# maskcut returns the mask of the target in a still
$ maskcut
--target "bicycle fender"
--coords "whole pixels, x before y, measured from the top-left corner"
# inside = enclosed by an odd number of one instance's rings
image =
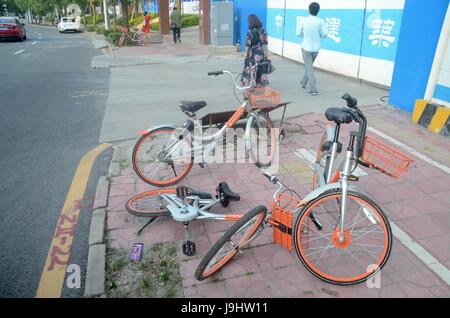
[[[340,182],[336,182],[338,183],[331,183],[318,188],[308,194],[302,199],[302,203],[305,204],[315,199],[324,193],[330,190],[337,189],[342,189],[342,186]],[[351,190],[355,190],[356,186],[349,185],[348,189]]]
[[[160,125],[154,126],[149,128],[145,130],[140,130],[136,133],[141,136],[146,134],[150,132],[151,131],[162,128],[171,128],[175,129],[176,127],[172,124],[162,124]]]
[[[257,116],[258,115],[252,112],[249,114],[249,118],[247,120],[245,131],[245,150],[246,152],[250,151],[251,147],[251,145],[250,134],[253,121],[254,120],[255,120]]]

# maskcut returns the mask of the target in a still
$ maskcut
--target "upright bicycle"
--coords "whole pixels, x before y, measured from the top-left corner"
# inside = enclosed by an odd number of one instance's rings
[[[205,150],[205,144],[210,143],[214,145],[226,135],[227,129],[233,128],[240,119],[246,118],[245,135],[245,151],[256,164],[262,166],[270,165],[276,150],[276,136],[274,127],[268,113],[273,110],[288,104],[289,103],[279,103],[279,94],[269,88],[254,89],[256,72],[258,68],[263,66],[263,62],[252,67],[252,76],[249,86],[240,86],[230,71],[220,71],[208,72],[209,76],[227,75],[231,78],[234,88],[244,93],[244,101],[229,119],[220,128],[216,133],[206,134],[201,133],[199,137],[195,132],[198,131],[203,132],[201,125],[196,119],[196,112],[208,105],[205,101],[182,101],[179,105],[182,112],[189,117],[182,127],[177,127],[170,125],[162,125],[140,132],[142,135],[135,145],[132,155],[133,168],[140,179],[149,184],[160,187],[176,184],[188,174],[194,163],[194,158],[202,158]],[[264,143],[267,147],[257,147]],[[203,167],[203,161],[198,163]],[[255,108],[255,104],[262,106]]]

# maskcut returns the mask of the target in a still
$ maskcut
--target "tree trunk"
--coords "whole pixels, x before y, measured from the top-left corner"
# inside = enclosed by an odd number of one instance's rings
[[[113,8],[114,25],[115,27],[116,25],[117,14],[116,11],[116,3],[114,3]]]
[[[127,0],[121,0],[123,3],[123,21],[124,27],[128,29],[128,7],[126,1]]]

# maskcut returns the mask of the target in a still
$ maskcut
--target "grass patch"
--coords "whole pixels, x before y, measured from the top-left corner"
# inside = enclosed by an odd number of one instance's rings
[[[120,298],[134,297],[157,298],[166,298],[183,297],[182,290],[181,279],[175,243],[158,243],[144,249],[143,257],[140,262],[129,261],[126,250],[108,249],[107,258],[106,281],[106,294],[108,298],[122,297]]]

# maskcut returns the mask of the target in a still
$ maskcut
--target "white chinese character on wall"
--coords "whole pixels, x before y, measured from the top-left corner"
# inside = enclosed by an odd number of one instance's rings
[[[277,31],[279,34],[280,30],[280,29],[283,25],[283,17],[279,15],[275,17],[275,24],[277,28]]]
[[[337,43],[340,43],[341,39],[339,34],[340,30],[341,23],[341,19],[337,18],[330,18],[326,17],[325,20],[326,25],[328,32],[327,37],[333,40]]]
[[[395,23],[396,22],[389,19],[385,20],[379,19],[374,19],[372,22],[372,34],[369,35],[369,40],[371,40],[372,45],[376,46],[381,47],[381,45],[387,48],[395,41],[395,36],[392,36],[392,30]]]

